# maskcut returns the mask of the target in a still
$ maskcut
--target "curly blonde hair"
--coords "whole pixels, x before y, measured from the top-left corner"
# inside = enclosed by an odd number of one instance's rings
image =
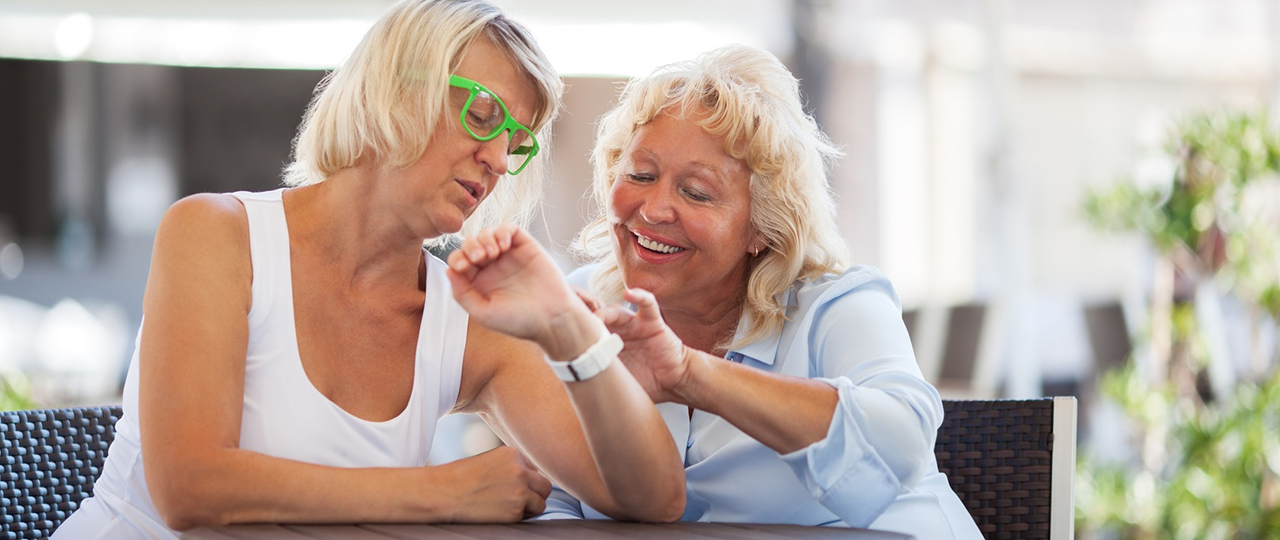
[[[326,76],[318,86],[294,141],[292,162],[284,168],[284,184],[294,186],[319,183],[337,171],[367,160],[393,167],[406,167],[421,158],[440,118],[446,116],[449,74],[456,70],[467,47],[478,37],[484,36],[506,53],[528,76],[537,92],[532,126],[546,155],[549,144],[547,127],[557,112],[564,84],[527,29],[505,16],[497,7],[483,0],[405,0],[393,6],[369,31],[346,61]],[[491,195],[464,224],[461,233],[429,240],[427,244],[442,245],[487,226],[506,221],[526,223],[540,199],[545,169],[531,166],[515,181],[499,181]]]
[[[598,265],[591,277],[591,289],[611,303],[620,299],[625,286],[612,245],[607,217],[608,196],[619,172],[617,168],[624,148],[629,144],[638,127],[667,112],[680,117],[693,110],[709,113],[700,125],[707,133],[724,138],[726,153],[750,167],[751,223],[767,242],[767,248],[753,261],[746,289],[744,309],[751,315],[751,325],[741,339],[725,345],[733,349],[777,333],[786,319],[786,292],[796,282],[843,271],[848,265],[848,249],[837,228],[834,196],[827,178],[828,166],[841,154],[802,107],[797,80],[776,57],[765,51],[737,44],[702,54],[693,60],[662,66],[646,77],[628,82],[621,95],[619,105],[600,119],[592,161],[594,172],[592,194],[596,209],[594,218],[578,235],[578,251]]]

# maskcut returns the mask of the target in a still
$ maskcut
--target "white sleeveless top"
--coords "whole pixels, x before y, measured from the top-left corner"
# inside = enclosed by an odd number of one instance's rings
[[[397,417],[381,422],[366,421],[349,414],[319,392],[304,372],[298,352],[292,292],[288,234],[280,190],[261,193],[239,192],[232,194],[243,202],[248,216],[253,276],[240,448],[282,458],[336,467],[417,467],[426,465],[437,420],[452,409],[457,399],[469,315],[454,301],[442,261],[426,253],[426,300],[417,344],[414,383],[408,405]],[[138,417],[138,354],[136,344],[123,394],[123,415],[93,495],[53,534],[55,539],[177,538],[158,515],[146,488],[140,444]]]

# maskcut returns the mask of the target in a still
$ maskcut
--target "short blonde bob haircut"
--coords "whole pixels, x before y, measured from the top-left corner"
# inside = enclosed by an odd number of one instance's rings
[[[321,81],[294,140],[292,161],[284,170],[284,183],[290,187],[319,183],[337,171],[367,162],[395,168],[409,166],[423,155],[440,119],[449,119],[448,76],[457,68],[468,45],[481,36],[493,41],[527,75],[537,92],[532,130],[536,133],[546,155],[549,144],[546,128],[557,112],[564,84],[527,29],[505,16],[498,8],[483,0],[405,0],[394,5],[368,32],[347,60]],[[525,224],[540,200],[544,170],[530,166],[518,177],[499,182],[487,201],[464,223],[461,234],[472,234],[481,227],[507,221]],[[427,243],[445,245],[457,235],[444,235]]]
[[[840,153],[802,108],[798,82],[774,55],[739,44],[708,52],[693,60],[664,66],[646,77],[628,82],[620,97],[620,104],[600,120],[592,161],[594,167],[593,194],[597,216],[579,235],[578,247],[586,257],[600,264],[591,277],[591,289],[609,302],[619,301],[625,286],[612,245],[607,213],[609,192],[621,172],[617,166],[638,127],[665,113],[680,118],[692,112],[710,113],[700,124],[706,132],[725,139],[726,153],[745,162],[750,169],[751,223],[768,244],[753,261],[743,299],[752,324],[740,340],[720,344],[727,348],[739,347],[778,333],[786,317],[787,291],[797,282],[845,270],[849,258],[846,244],[838,234],[833,193],[828,185],[827,168]]]

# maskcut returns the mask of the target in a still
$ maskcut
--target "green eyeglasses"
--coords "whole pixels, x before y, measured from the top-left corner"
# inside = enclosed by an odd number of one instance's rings
[[[469,96],[462,108],[459,120],[462,125],[471,136],[480,141],[490,141],[505,131],[509,133],[509,140],[507,152],[508,166],[507,174],[513,176],[521,172],[539,151],[539,145],[532,131],[515,120],[503,102],[495,93],[474,81],[454,75],[450,75],[449,86],[469,91]]]

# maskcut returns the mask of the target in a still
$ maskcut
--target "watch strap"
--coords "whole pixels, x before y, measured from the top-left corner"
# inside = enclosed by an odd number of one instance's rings
[[[604,335],[594,344],[572,361],[566,362],[547,360],[560,380],[567,382],[578,382],[590,379],[607,369],[618,356],[623,347],[622,339],[616,334],[610,333]]]

